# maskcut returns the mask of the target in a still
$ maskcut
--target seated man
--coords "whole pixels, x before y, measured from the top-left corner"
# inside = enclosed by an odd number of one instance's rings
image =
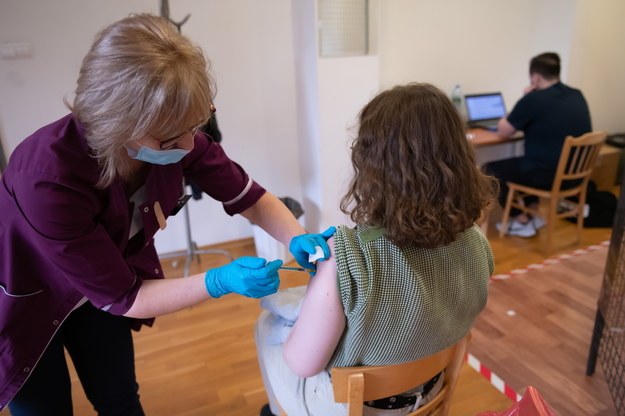
[[[499,199],[501,206],[505,204],[508,188],[505,182],[510,181],[538,188],[547,189],[551,187],[565,138],[570,135],[576,137],[591,131],[591,120],[587,103],[581,92],[560,82],[560,57],[555,53],[547,52],[531,58],[529,72],[531,85],[524,90],[525,94],[517,103],[508,116],[501,119],[498,125],[498,134],[503,137],[509,137],[519,130],[524,132],[525,156],[490,162],[485,165],[485,170],[500,180],[500,190]],[[531,217],[513,208],[510,214],[512,218],[505,233],[523,237],[531,237],[536,235],[536,230],[544,226],[544,220],[539,217]],[[527,198],[525,204],[537,210],[539,201],[535,198]]]
[[[428,356],[451,346],[467,334],[486,303],[489,277],[494,267],[490,245],[475,222],[494,199],[495,180],[483,174],[476,166],[472,147],[465,137],[465,127],[452,103],[443,92],[428,84],[410,84],[382,92],[361,110],[359,131],[351,149],[355,175],[340,207],[356,224],[355,228],[340,226],[328,243],[332,253],[329,259],[319,263],[316,275],[311,278],[298,315],[285,306],[262,312],[256,327],[256,340],[261,371],[270,402],[263,410],[263,415],[279,414],[278,404],[290,415],[334,416],[346,414],[346,405],[334,403],[329,368],[334,366],[387,365],[408,362]],[[445,372],[427,382],[397,396],[365,403],[366,415],[404,415],[424,404],[441,389]],[[296,323],[289,329],[289,321]]]

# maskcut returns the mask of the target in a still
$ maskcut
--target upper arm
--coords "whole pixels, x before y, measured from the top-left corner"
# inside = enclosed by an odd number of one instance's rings
[[[182,160],[184,176],[199,187],[212,198],[223,203],[224,209],[230,216],[242,212],[256,203],[264,193],[265,189],[253,180],[239,164],[229,158],[219,144],[209,142],[205,135],[198,133],[195,138],[194,148],[190,154]]]
[[[534,92],[530,92],[519,100],[508,115],[500,120],[498,127],[498,133],[504,137],[508,137],[515,133],[518,130],[526,131],[530,122],[536,118],[536,116],[542,112],[541,105]]]
[[[317,274],[311,278],[301,309],[300,315],[291,332],[284,346],[284,357],[290,368],[297,374],[303,377],[310,377],[322,371],[328,364],[340,340],[345,328],[346,320],[338,290],[336,261],[334,255],[334,241],[332,237],[328,242],[332,253],[329,259],[317,263]]]

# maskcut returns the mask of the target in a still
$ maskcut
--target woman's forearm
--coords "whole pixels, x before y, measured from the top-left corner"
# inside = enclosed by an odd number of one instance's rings
[[[198,274],[187,277],[168,279],[148,279],[144,280],[132,306],[123,316],[135,318],[150,318],[174,312],[188,307],[210,298],[205,286],[204,279],[204,274]]]

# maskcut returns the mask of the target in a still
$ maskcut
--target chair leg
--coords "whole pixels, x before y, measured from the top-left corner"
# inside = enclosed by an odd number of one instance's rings
[[[549,199],[548,217],[546,225],[546,235],[545,252],[549,255],[552,251],[553,231],[555,227],[555,223],[557,216],[557,212],[558,198],[553,197]]]
[[[363,412],[364,379],[364,375],[360,373],[349,375],[348,384],[348,396],[349,400],[348,405],[348,416],[362,416]]]
[[[503,237],[507,229],[511,206],[515,192],[512,186],[508,191],[508,192],[502,218],[501,227],[499,231],[499,237]]]
[[[584,191],[578,198],[577,215],[577,244],[581,243],[582,237],[584,217],[584,212],[586,196]]]
[[[435,411],[434,414],[438,416],[448,416],[452,397],[458,381],[462,367],[464,363],[464,358],[467,352],[471,337],[470,335],[464,338],[464,340],[459,343],[456,348],[455,355],[452,366],[451,366],[445,370],[445,378],[449,377],[449,380],[454,380],[454,383],[448,383],[449,392],[443,400],[443,405],[439,408],[441,412]]]

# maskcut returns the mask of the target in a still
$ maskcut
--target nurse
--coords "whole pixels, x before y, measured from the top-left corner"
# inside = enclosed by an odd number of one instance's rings
[[[243,168],[227,157],[220,145],[199,130],[216,111],[212,104],[215,89],[202,51],[166,20],[152,15],[133,15],[102,29],[83,61],[70,114],[36,131],[14,150],[0,187],[0,410],[8,404],[12,415],[72,415],[71,388],[64,352],[64,347],[71,357],[87,396],[99,415],[143,415],[136,382],[131,330],[152,324],[155,316],[171,313],[205,300],[231,293],[257,298],[276,292],[279,285],[278,270],[282,262],[246,256],[222,267],[183,279],[165,279],[154,245],[154,235],[176,209],[183,194],[183,178],[187,178],[213,198],[221,202],[228,215],[240,214],[289,247],[301,266],[314,269],[307,256],[319,246],[329,256],[326,240],[334,233],[332,228],[321,234],[307,234],[283,203],[250,178]]]

